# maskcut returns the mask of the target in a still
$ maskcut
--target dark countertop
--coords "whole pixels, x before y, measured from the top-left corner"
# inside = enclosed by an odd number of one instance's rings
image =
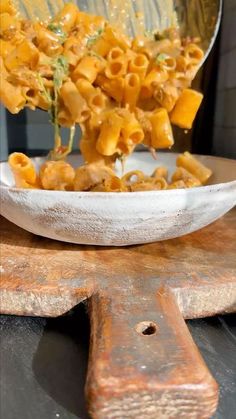
[[[1,370],[1,396],[0,405],[1,419],[87,419],[83,390],[85,382],[88,353],[89,331],[89,325],[84,306],[80,305],[65,316],[54,319],[8,316],[0,315],[1,339],[0,364]],[[220,400],[218,410],[213,419],[236,419],[236,315],[230,315],[199,320],[192,320],[187,322],[193,337],[213,375],[220,385]]]

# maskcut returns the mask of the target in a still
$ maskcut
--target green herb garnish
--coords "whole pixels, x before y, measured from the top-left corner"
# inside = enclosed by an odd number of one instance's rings
[[[144,31],[144,36],[148,38],[153,38],[154,36],[153,31],[147,30]]]
[[[60,43],[64,43],[67,37],[67,34],[62,28],[59,24],[51,23],[50,23],[47,28],[52,32],[56,34],[59,38]]]
[[[164,53],[161,53],[157,55],[155,59],[156,63],[161,65],[162,64],[170,57],[168,55]]]
[[[55,92],[55,87],[57,91],[61,88],[63,81],[65,77],[68,73],[69,67],[68,61],[66,57],[62,55],[60,55],[54,60],[53,65],[54,73],[53,75],[54,89]]]
[[[47,101],[50,105],[51,107],[52,103],[52,97],[51,97],[49,92],[48,91],[45,87],[44,85],[42,76],[38,73],[37,76],[38,81],[40,88],[40,90],[43,95]]]
[[[99,28],[96,32],[91,35],[87,37],[87,47],[91,47],[97,40],[102,34],[104,30],[102,29],[104,28]]]
[[[54,71],[53,76],[54,95],[51,112],[52,117],[52,121],[55,125],[55,129],[58,128],[58,122],[57,118],[58,110],[58,93],[63,83],[63,81],[68,72],[69,67],[68,62],[65,56],[60,55],[53,61],[53,65],[52,66]]]
[[[65,158],[72,150],[74,137],[75,133],[75,126],[70,127],[70,133],[68,143],[65,147],[62,143],[60,131],[60,126],[58,120],[58,110],[59,112],[58,100],[59,92],[67,75],[68,75],[69,67],[68,61],[66,57],[61,55],[56,58],[51,60],[51,64],[53,71],[53,91],[51,95],[44,85],[43,78],[39,73],[37,76],[39,87],[41,92],[46,99],[50,106],[50,108],[48,112],[50,116],[50,121],[54,126],[54,146],[53,150],[49,154],[49,159],[56,160],[61,160]]]
[[[53,98],[52,105],[50,110],[51,120],[54,126],[54,148],[50,154],[50,158],[57,160],[63,159],[71,152],[72,148],[75,129],[74,127],[71,128],[69,142],[67,146],[63,146],[61,140],[60,130],[60,126],[58,120],[58,95],[61,87],[65,78],[68,74],[69,66],[67,58],[65,56],[59,55],[53,62],[52,67],[54,71],[53,76],[53,84],[54,88],[53,93]]]

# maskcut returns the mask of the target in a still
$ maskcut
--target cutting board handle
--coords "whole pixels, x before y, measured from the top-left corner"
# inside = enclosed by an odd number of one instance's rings
[[[91,332],[90,357],[86,388],[89,411],[93,418],[106,419],[114,418],[118,419],[129,418],[207,418],[211,417],[217,407],[218,391],[217,384],[210,374],[194,343],[173,296],[169,290],[164,288],[145,296],[142,289],[113,289],[113,293],[98,293],[91,297],[90,304]]]

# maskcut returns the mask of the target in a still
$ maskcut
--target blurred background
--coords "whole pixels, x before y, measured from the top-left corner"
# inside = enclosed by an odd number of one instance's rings
[[[219,33],[215,44],[205,64],[199,73],[194,83],[194,87],[204,93],[204,100],[195,122],[193,129],[187,133],[179,129],[174,129],[175,139],[175,145],[173,150],[180,152],[187,150],[197,154],[206,154],[232,158],[236,158],[236,0],[224,0],[223,16]],[[33,156],[46,154],[53,145],[53,133],[52,128],[48,123],[48,114],[41,111],[34,112],[30,110],[23,111],[18,115],[12,115],[1,107],[1,131],[0,152],[1,160],[5,160],[11,151],[21,151]],[[79,128],[77,135],[79,138]]]

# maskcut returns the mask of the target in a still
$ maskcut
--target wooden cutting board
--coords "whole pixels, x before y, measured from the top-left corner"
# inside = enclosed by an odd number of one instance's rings
[[[84,300],[88,300],[91,323],[91,345],[86,390],[89,411],[92,417],[101,419],[150,418],[209,418],[216,409],[218,397],[218,386],[209,372],[192,339],[184,320],[211,315],[236,311],[236,261],[235,257],[236,211],[232,211],[209,227],[185,237],[158,243],[120,248],[70,245],[36,236],[21,229],[1,218],[1,313],[43,316],[59,316]]]

